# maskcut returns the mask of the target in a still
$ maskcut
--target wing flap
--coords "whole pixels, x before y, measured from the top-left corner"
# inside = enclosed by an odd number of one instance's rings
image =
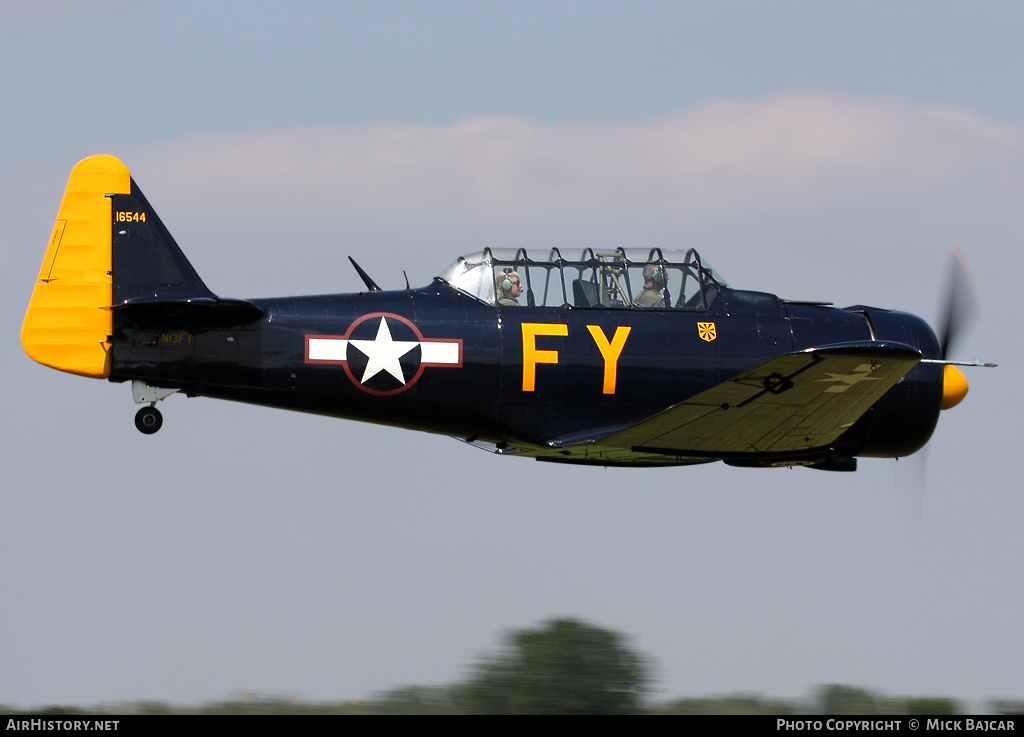
[[[602,439],[601,445],[630,448],[639,452],[718,454],[781,453],[824,447],[833,442],[922,359],[919,351],[904,344],[872,342],[834,345],[780,356],[619,432]]]

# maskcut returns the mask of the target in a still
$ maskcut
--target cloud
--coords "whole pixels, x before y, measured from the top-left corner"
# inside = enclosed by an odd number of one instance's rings
[[[888,97],[862,97],[796,91],[752,101],[715,100],[672,115],[635,124],[542,124],[516,117],[480,115],[443,126],[386,123],[356,126],[266,130],[236,134],[207,134],[164,143],[133,152],[130,165],[197,199],[240,198],[271,218],[297,212],[309,217],[338,216],[424,223],[453,216],[502,225],[527,217],[589,220],[667,218],[682,224],[768,212],[826,210],[873,202],[918,201],[958,188],[962,182],[1020,187],[1024,131],[952,107],[916,103]]]
[[[958,108],[887,97],[843,95],[803,91],[776,94],[755,100],[719,99],[652,120],[623,124],[546,124],[511,116],[477,115],[442,126],[382,123],[198,135],[119,152],[201,274],[210,268],[211,288],[251,294],[343,290],[349,253],[377,271],[407,269],[412,281],[422,283],[456,256],[490,246],[544,248],[696,245],[737,282],[788,293],[800,279],[790,265],[821,257],[823,245],[831,245],[827,280],[853,282],[848,270],[858,267],[885,291],[925,268],[937,269],[944,249],[958,239],[975,255],[974,243],[1003,244],[1023,226],[1019,203],[1024,192],[1024,130]],[[879,279],[878,259],[884,258],[893,275]],[[906,260],[894,267],[897,249]]]

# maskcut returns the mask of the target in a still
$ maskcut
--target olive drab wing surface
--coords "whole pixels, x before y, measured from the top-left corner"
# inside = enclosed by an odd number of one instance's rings
[[[805,466],[828,470],[855,470],[857,457],[900,457],[927,444],[942,410],[959,403],[968,389],[963,375],[944,354],[948,336],[941,339],[917,316],[879,308],[788,301],[767,293],[733,288],[694,251],[622,248],[568,253],[553,249],[484,250],[459,258],[423,288],[384,292],[354,261],[366,292],[261,299],[225,299],[209,291],[122,163],[111,156],[93,156],[74,167],[54,224],[21,331],[22,346],[34,360],[59,370],[131,385],[139,431],[155,434],[163,422],[155,403],[179,392],[447,434],[495,453],[566,463],[630,466],[682,465],[718,461],[740,466]]]

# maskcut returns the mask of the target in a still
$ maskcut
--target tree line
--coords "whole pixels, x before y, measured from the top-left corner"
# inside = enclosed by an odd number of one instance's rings
[[[748,694],[653,701],[655,660],[633,647],[626,635],[572,618],[555,618],[531,627],[507,631],[499,648],[479,658],[460,682],[442,686],[405,686],[382,692],[365,701],[307,702],[253,693],[198,706],[177,706],[159,701],[139,701],[93,707],[45,706],[24,713],[75,714],[581,714],[882,715],[953,715],[967,712],[965,703],[949,697],[893,697],[850,685],[832,684],[817,687],[807,698],[789,701]],[[988,701],[987,709],[996,714],[1024,714],[1024,700],[1003,700]],[[20,710],[0,705],[0,714],[17,715]]]

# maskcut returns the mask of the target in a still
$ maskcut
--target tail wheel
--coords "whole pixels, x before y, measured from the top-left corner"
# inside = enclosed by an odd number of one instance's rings
[[[161,428],[163,420],[161,412],[153,406],[147,406],[139,410],[135,417],[135,424],[138,430],[147,435],[156,433]]]

